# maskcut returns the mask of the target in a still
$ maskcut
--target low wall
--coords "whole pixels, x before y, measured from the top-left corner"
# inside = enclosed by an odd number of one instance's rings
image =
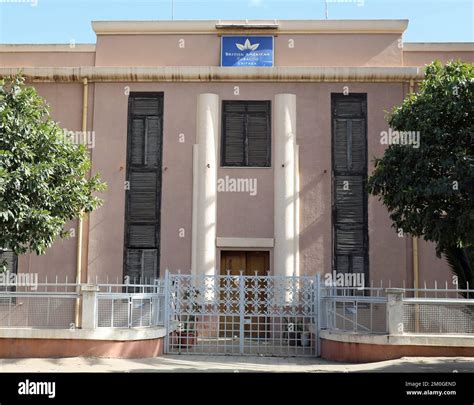
[[[163,354],[164,346],[164,339],[166,332],[162,326],[157,328],[135,329],[127,329],[121,330],[117,329],[73,330],[8,329],[0,330],[0,358],[48,358],[71,357],[94,357],[117,358],[142,358],[159,356]]]
[[[474,357],[474,336],[458,335],[421,335],[417,334],[391,335],[372,335],[348,332],[329,331],[325,330],[320,332],[321,342],[321,357],[328,360],[355,363],[361,363],[381,361],[410,356],[415,357]]]

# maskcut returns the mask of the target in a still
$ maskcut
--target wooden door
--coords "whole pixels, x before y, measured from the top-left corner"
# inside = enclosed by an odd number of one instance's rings
[[[229,274],[235,276],[242,274],[248,276],[261,276],[266,275],[269,270],[269,252],[253,251],[223,251],[221,254],[221,275],[225,275]],[[220,337],[233,338],[240,336],[239,291],[238,284],[232,285],[233,293],[231,306],[232,315],[222,315],[220,318]],[[244,318],[244,334],[246,338],[264,338],[268,329],[265,317],[249,316]],[[252,283],[256,281],[255,279],[250,279],[246,281],[246,288],[245,303],[247,312],[255,310],[259,312],[265,309],[263,304],[256,308],[252,302],[255,294],[251,291]],[[260,292],[258,299],[259,303],[264,303],[265,297],[264,288],[264,279],[257,281]],[[229,299],[229,296],[223,291],[224,282],[221,283],[221,303]],[[230,309],[221,304],[222,312],[228,312]]]
[[[246,312],[255,312],[259,314],[263,314],[266,309],[265,302],[266,295],[265,290],[266,279],[252,278],[247,280],[245,302]],[[245,274],[248,276],[265,276],[269,270],[269,252],[253,251],[251,252],[246,252],[246,270]],[[267,332],[269,330],[268,319],[263,315],[245,317],[244,336],[253,340],[266,338]],[[258,287],[258,293],[257,306],[254,304],[255,298],[254,286]]]

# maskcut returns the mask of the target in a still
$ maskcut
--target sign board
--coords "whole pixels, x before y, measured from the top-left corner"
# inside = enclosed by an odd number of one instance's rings
[[[221,41],[221,66],[230,67],[274,67],[274,36],[222,36]]]

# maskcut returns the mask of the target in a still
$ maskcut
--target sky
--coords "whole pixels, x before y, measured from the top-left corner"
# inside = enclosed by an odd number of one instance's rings
[[[95,43],[95,35],[89,23],[93,20],[172,20],[172,3],[174,3],[174,20],[265,19],[325,19],[325,0],[319,0],[75,0],[0,0],[0,43]],[[409,19],[410,23],[404,37],[404,42],[474,42],[474,0],[327,0],[329,19]]]

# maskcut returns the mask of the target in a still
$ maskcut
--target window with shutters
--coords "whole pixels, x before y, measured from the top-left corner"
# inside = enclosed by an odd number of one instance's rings
[[[6,272],[13,274],[17,274],[18,270],[18,257],[10,250],[0,249],[0,264],[6,264]],[[0,285],[0,291],[10,291],[15,290],[13,286]],[[1,299],[0,302],[1,304]]]
[[[127,178],[125,232],[124,267],[124,276],[129,276],[130,282],[151,280],[159,276],[160,228],[161,196],[162,127],[163,119],[163,93],[131,93],[129,100],[128,148],[127,153]]]
[[[270,167],[271,163],[271,105],[270,101],[223,101],[222,123],[221,166],[260,167]]]
[[[335,271],[343,273],[364,273],[366,282],[368,282],[368,224],[367,207],[368,195],[366,191],[367,171],[367,132],[366,128],[367,116],[367,103],[365,94],[355,94],[348,96],[332,94],[332,145],[333,201],[332,205],[333,217],[333,266]]]

